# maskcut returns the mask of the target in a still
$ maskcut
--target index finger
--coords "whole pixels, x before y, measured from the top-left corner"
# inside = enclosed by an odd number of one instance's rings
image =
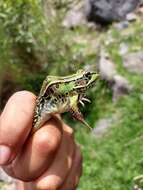
[[[1,115],[0,122],[0,164],[3,165],[7,164],[14,159],[17,153],[23,145],[26,139],[27,138],[32,126],[32,121],[35,105],[36,100],[36,96],[30,92],[26,91],[20,91],[11,96],[11,97],[8,101]]]

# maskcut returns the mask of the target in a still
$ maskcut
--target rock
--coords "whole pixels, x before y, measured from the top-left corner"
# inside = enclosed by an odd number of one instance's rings
[[[128,80],[122,76],[118,74],[117,73],[115,66],[115,65],[111,60],[109,57],[109,56],[103,49],[100,54],[99,67],[98,65],[99,69],[100,75],[102,79],[106,80],[109,84],[113,92],[113,101],[117,101],[119,97],[124,95],[129,94],[129,93],[132,89],[132,87]],[[125,49],[123,50],[126,51],[121,53],[125,53],[128,49],[129,48],[124,45],[122,43],[122,47],[123,45]]]
[[[139,5],[139,6],[143,6],[143,0],[140,0]]]
[[[124,56],[123,59],[123,64],[126,69],[131,72],[136,72],[134,73],[142,74],[143,72],[143,51],[139,51],[137,52],[129,53]]]
[[[108,82],[112,81],[114,76],[116,73],[115,65],[114,64],[110,59],[107,53],[102,50],[100,55],[99,66],[99,70],[101,78],[108,81]]]
[[[107,132],[109,128],[111,128],[113,124],[117,121],[117,115],[114,115],[110,118],[103,118],[98,120],[100,121],[97,121],[96,126],[93,130],[93,135],[98,138],[100,138],[104,136]]]
[[[129,24],[129,22],[125,20],[126,21],[122,21],[114,24],[114,27],[119,30],[119,31],[124,29],[127,28],[128,28]]]
[[[126,19],[126,15],[131,12],[134,11],[139,4],[140,2],[140,0],[104,0],[86,0],[87,12],[87,19],[90,21],[96,22],[102,24],[108,24],[114,22],[112,21],[116,21],[125,20]]]
[[[114,102],[118,100],[119,98],[120,97],[124,95],[129,94],[129,93],[132,89],[132,87],[128,80],[122,76],[120,75],[115,75],[114,78],[114,82],[112,86],[113,94],[113,100]]]
[[[126,16],[126,20],[130,22],[136,21],[137,19],[137,15],[134,13],[128,13]]]
[[[100,55],[99,66],[98,65],[99,69],[100,75],[102,79],[103,79],[110,83],[109,84],[113,92],[113,101],[117,101],[119,97],[128,94],[132,89],[132,87],[127,79],[122,76],[118,74],[117,73],[114,63],[112,62],[107,53],[103,50],[102,50]]]
[[[111,119],[103,118],[105,119],[101,119],[97,122],[96,126],[97,127],[93,129],[93,133],[95,136],[96,137],[101,137],[106,133],[108,128],[111,127]]]
[[[122,54],[122,56],[128,53],[129,48],[128,44],[127,44],[123,42],[122,42],[119,47],[119,52],[121,56]]]
[[[67,13],[64,20],[63,21],[62,25],[67,28],[72,28],[82,25],[86,23],[86,18],[84,10],[84,7],[82,3],[81,3],[74,5]]]

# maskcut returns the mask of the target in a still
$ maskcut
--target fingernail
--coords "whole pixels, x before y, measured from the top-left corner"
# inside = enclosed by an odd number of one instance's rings
[[[11,155],[11,151],[9,147],[4,145],[0,145],[0,165],[2,165],[6,164],[8,160],[9,160]]]

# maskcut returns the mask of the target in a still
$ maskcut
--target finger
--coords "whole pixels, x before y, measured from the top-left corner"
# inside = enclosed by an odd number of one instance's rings
[[[32,126],[32,121],[35,104],[36,96],[31,93],[27,91],[21,91],[16,93],[9,99],[9,100],[6,105],[1,116],[0,121],[0,164],[3,165],[7,164],[14,159],[17,153],[20,149],[24,143]]]
[[[82,157],[81,152],[79,148],[80,147],[76,147],[76,151],[75,151],[73,163],[70,171],[67,177],[66,178],[66,179],[62,185],[59,190],[74,190],[76,189],[79,182],[80,177],[82,173]],[[19,189],[21,189],[33,190],[38,188],[34,187],[32,182],[26,183],[20,183],[19,181]],[[54,190],[58,189],[54,186],[51,187],[53,188],[49,188],[45,187],[42,185],[38,190]]]
[[[20,180],[27,181],[31,181],[42,175],[45,170],[47,169],[53,160],[57,150],[59,148],[61,140],[62,134],[62,125],[61,121],[57,118],[56,120],[55,117],[51,119],[41,128],[32,136],[28,140],[19,154],[13,162],[11,167],[5,167],[5,169],[9,174],[13,173],[15,178],[22,179]],[[14,170],[11,172],[12,168]]]
[[[63,129],[74,141],[74,132],[72,128],[65,124],[63,125]]]
[[[61,144],[61,146],[58,151],[56,156],[52,164],[46,172],[39,178],[34,182],[35,188],[36,189],[43,190],[52,189],[50,190],[55,190],[59,188],[68,174],[70,170],[72,163],[72,159],[75,149],[75,145],[72,137],[70,133],[64,130],[63,132],[63,136]]]
[[[79,147],[76,147],[75,155],[74,158],[73,163],[71,168],[71,172],[70,170],[69,174],[66,179],[62,185],[59,190],[75,190],[79,182],[80,177],[82,173],[82,157]]]

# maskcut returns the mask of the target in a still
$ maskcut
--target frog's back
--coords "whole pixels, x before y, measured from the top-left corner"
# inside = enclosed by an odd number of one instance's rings
[[[49,91],[51,93],[59,91],[60,94],[60,89],[64,89],[65,91],[69,89],[71,90],[74,83],[74,82],[83,77],[83,75],[85,71],[81,70],[79,71],[75,74],[71,75],[64,77],[66,76],[47,76],[43,83],[39,96],[43,96],[47,93],[45,92],[49,93],[47,92]],[[53,87],[53,91],[52,89],[51,92],[50,91],[50,87]]]

